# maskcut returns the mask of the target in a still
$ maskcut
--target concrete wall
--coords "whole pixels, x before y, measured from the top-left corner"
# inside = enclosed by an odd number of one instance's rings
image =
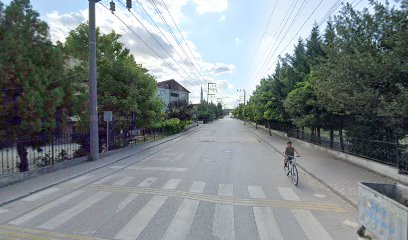
[[[307,142],[303,141],[293,138],[288,138],[293,142],[295,142],[304,146],[318,150],[318,151],[326,153],[338,159],[344,160],[349,162],[355,165],[368,169],[382,175],[403,183],[408,185],[408,175],[400,174],[398,173],[398,169],[395,167],[377,162],[372,160],[345,153],[340,151],[335,150],[317,145]]]
[[[395,167],[377,162],[372,160],[345,153],[343,152],[324,147],[307,142],[294,138],[288,138],[286,133],[274,130],[271,130],[272,133],[281,137],[287,138],[291,141],[302,145],[306,147],[315,149],[321,152],[326,153],[338,159],[342,160],[347,161],[353,164],[370,170],[386,177],[393,179],[397,181],[408,185],[408,175],[399,174],[399,170]],[[267,126],[259,126],[257,127],[268,131]]]

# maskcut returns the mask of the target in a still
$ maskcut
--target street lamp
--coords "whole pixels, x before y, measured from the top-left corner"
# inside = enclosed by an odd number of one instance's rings
[[[237,89],[237,92],[243,92],[244,94],[244,108],[246,104],[246,93],[245,89]],[[244,113],[244,125],[246,125],[246,121],[245,110]]]

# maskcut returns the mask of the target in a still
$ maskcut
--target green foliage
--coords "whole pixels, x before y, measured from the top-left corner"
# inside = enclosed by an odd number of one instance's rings
[[[133,56],[127,48],[119,41],[121,36],[113,32],[106,34],[101,34],[99,29],[97,29],[98,90],[98,102],[99,112],[108,111],[112,111],[114,116],[126,116],[132,113],[137,113],[138,119],[138,125],[142,128],[151,128],[155,122],[159,121],[162,115],[163,106],[162,102],[156,94],[157,90],[156,82],[153,76],[149,74],[141,65],[137,64]],[[74,30],[69,33],[64,46],[64,51],[67,57],[77,62],[87,64],[74,64],[73,71],[77,74],[84,76],[75,83],[78,99],[82,101],[79,105],[77,114],[81,116],[81,123],[84,129],[88,124],[88,104],[86,104],[89,93],[87,83],[88,64],[87,61],[88,55],[87,51],[88,31],[88,24],[81,24]]]
[[[204,101],[197,106],[195,110],[195,116],[196,114],[198,120],[203,122],[206,123],[213,121],[224,116],[224,112],[221,104],[216,105],[212,103],[208,103]]]
[[[345,5],[339,15],[329,21],[322,36],[317,26],[313,27],[310,38],[305,41],[299,40],[292,55],[287,55],[281,58],[273,74],[260,81],[246,106],[240,105],[234,111],[234,116],[241,119],[245,116],[252,121],[258,122],[262,121],[285,122],[310,129],[320,135],[320,127],[332,130],[337,129],[341,132],[344,127],[347,131],[347,138],[363,138],[389,141],[394,142],[405,137],[408,130],[408,0],[403,0],[395,7],[391,7],[389,3],[382,3],[375,1],[369,1],[375,11],[370,10],[357,11],[349,4]]]
[[[1,122],[2,130],[6,132],[7,139],[1,139],[1,144],[17,143],[17,149],[20,159],[20,171],[28,171],[27,150],[27,144],[28,140],[40,134],[46,134],[52,132],[57,126],[57,113],[61,116],[58,120],[62,121],[66,112],[64,108],[67,84],[62,78],[64,74],[64,62],[61,49],[53,45],[49,38],[49,29],[47,24],[39,18],[39,14],[33,10],[29,0],[13,0],[7,7],[0,6],[0,74],[1,78],[0,87],[2,89],[0,98],[1,104],[0,111],[8,117]],[[34,146],[40,143],[35,141]]]
[[[165,134],[175,134],[180,132],[184,130],[186,126],[190,125],[192,122],[191,120],[183,121],[180,120],[176,118],[171,118],[154,124],[154,128],[162,130]]]

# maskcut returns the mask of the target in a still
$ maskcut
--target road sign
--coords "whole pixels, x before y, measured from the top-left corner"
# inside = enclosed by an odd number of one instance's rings
[[[104,121],[109,122],[113,121],[112,120],[112,111],[104,111]]]

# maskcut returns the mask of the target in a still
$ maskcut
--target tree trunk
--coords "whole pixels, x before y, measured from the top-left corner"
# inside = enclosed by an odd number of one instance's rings
[[[315,141],[315,128],[311,128],[311,136],[310,140],[313,144]]]
[[[341,118],[340,123],[339,133],[340,141],[341,151],[344,151],[344,145],[343,130],[343,125],[342,120]]]
[[[302,127],[301,130],[301,139],[304,139],[304,127]]]
[[[319,146],[321,143],[321,130],[319,126],[317,129],[317,139]]]
[[[334,132],[332,126],[330,129],[330,148],[333,148],[334,144]]]
[[[271,125],[269,120],[268,123],[268,130],[270,137],[272,135],[271,132]]]
[[[17,152],[19,156],[20,160],[20,163],[19,168],[20,172],[25,172],[29,170],[27,154],[28,154],[26,145],[25,144],[22,140],[17,140]]]
[[[256,129],[258,129],[258,122],[256,120],[255,125]]]

